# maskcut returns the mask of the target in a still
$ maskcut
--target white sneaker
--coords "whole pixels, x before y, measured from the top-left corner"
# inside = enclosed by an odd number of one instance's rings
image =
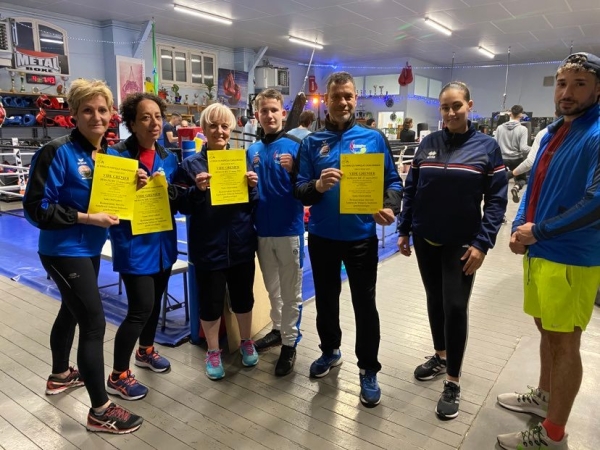
[[[548,407],[548,397],[542,393],[540,389],[529,386],[530,392],[528,393],[510,393],[498,395],[497,400],[501,406],[510,410],[518,412],[535,414],[546,419]]]
[[[560,442],[553,441],[548,436],[544,427],[540,424],[525,431],[514,433],[499,435],[497,438],[499,444],[503,449],[510,450],[569,450],[568,443],[567,444],[568,435],[566,434]]]

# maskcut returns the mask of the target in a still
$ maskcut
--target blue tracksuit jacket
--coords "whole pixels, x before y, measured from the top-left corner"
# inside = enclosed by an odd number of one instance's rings
[[[138,275],[148,275],[160,272],[172,266],[177,261],[177,235],[175,221],[173,217],[173,230],[155,233],[151,233],[133,236],[130,221],[120,221],[119,225],[111,227],[109,231],[111,241],[113,258],[113,270],[117,272]],[[164,172],[168,183],[171,183],[178,167],[177,156],[156,143],[153,167],[146,167],[140,162],[139,167],[145,170],[149,176],[158,171]],[[126,140],[107,150],[108,155],[117,156],[139,160],[139,143],[133,134]],[[173,189],[169,189],[171,199],[177,192]]]

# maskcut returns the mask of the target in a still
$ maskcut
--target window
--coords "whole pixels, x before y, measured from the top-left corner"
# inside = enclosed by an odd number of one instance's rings
[[[160,82],[175,83],[186,85],[204,85],[208,82],[214,82],[215,78],[216,55],[211,53],[196,50],[163,46],[159,46],[160,64]]]
[[[437,99],[441,90],[442,86],[441,81],[419,75],[415,75],[415,80],[414,95],[417,96],[432,98]]]
[[[22,50],[47,53],[57,55],[61,74],[65,75],[69,74],[67,35],[66,31],[59,27],[47,22],[39,20],[27,18],[15,18],[16,39],[13,45],[18,49]],[[35,68],[26,67],[26,71],[36,71]]]

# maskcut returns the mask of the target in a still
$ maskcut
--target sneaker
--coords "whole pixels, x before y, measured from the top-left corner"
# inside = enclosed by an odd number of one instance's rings
[[[377,372],[370,370],[366,370],[364,374],[362,373],[359,375],[360,379],[360,384],[361,388],[360,395],[360,400],[363,405],[370,408],[377,406],[380,402],[381,396],[381,390],[378,384],[377,379]]]
[[[456,418],[459,412],[460,392],[460,386],[449,380],[444,380],[444,389],[437,404],[435,411],[438,416],[441,420],[448,420]]]
[[[260,339],[255,342],[255,347],[258,352],[262,352],[274,347],[281,345],[282,343],[281,333],[280,330],[273,329],[261,339]]]
[[[144,398],[148,392],[148,388],[137,381],[131,371],[129,370],[121,373],[115,382],[112,378],[112,373],[108,378],[106,391],[111,394],[119,396],[126,400],[138,400]]]
[[[167,371],[171,366],[169,361],[165,358],[159,355],[159,353],[155,350],[154,346],[146,348],[144,353],[140,353],[140,349],[136,350],[134,364],[139,367],[148,368],[155,372],[161,373]]]
[[[426,357],[427,361],[423,364],[417,367],[414,372],[414,376],[417,380],[422,381],[430,380],[441,374],[446,374],[446,360],[440,358],[438,354],[434,354],[434,355],[430,357]]]
[[[131,433],[139,429],[143,422],[143,418],[133,414],[121,407],[113,403],[111,403],[102,415],[98,415],[90,408],[87,418],[87,430],[94,432],[106,432],[116,434],[122,434]]]
[[[531,450],[568,450],[568,436],[566,433],[561,441],[557,442],[549,438],[545,429],[541,424],[540,424],[525,431],[501,435],[497,436],[497,440],[501,448],[508,450],[520,450],[524,449]]]
[[[520,201],[519,192],[519,188],[515,186],[511,189],[511,193],[513,202],[517,203]]]
[[[216,351],[211,351],[207,352],[205,360],[206,366],[206,374],[210,380],[218,380],[224,378],[225,374],[221,359],[221,349]]]
[[[242,342],[240,348],[240,352],[242,356],[242,364],[247,367],[257,366],[258,360],[258,354],[256,350],[254,345],[254,341],[249,339]]]
[[[282,345],[281,352],[275,368],[275,376],[284,376],[292,372],[295,363],[296,357],[296,350],[293,346]]]
[[[548,407],[548,398],[541,392],[539,388],[527,387],[531,390],[527,393],[510,393],[498,395],[497,400],[499,405],[507,409],[518,412],[535,414],[546,419]]]
[[[81,378],[80,372],[72,367],[69,367],[69,375],[65,378],[61,378],[51,375],[48,377],[45,394],[48,395],[55,395],[63,392],[69,389],[85,385],[84,382]]]
[[[338,354],[331,353],[331,354],[322,353],[321,357],[320,357],[311,364],[310,369],[310,377],[314,377],[318,378],[323,377],[328,374],[331,368],[338,366],[342,364],[342,356],[341,351],[338,350]]]

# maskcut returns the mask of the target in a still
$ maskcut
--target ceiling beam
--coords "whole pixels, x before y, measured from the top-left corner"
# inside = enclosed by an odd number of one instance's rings
[[[260,48],[256,54],[256,57],[254,62],[248,70],[248,73],[253,75],[254,71],[254,70],[259,63],[262,59],[268,49],[268,45]]]
[[[152,28],[152,21],[147,21],[145,24],[145,28],[141,31],[139,36],[138,37],[138,38],[134,44],[133,51],[133,57],[135,58],[138,52],[141,50],[142,46],[146,41],[147,40]]]

